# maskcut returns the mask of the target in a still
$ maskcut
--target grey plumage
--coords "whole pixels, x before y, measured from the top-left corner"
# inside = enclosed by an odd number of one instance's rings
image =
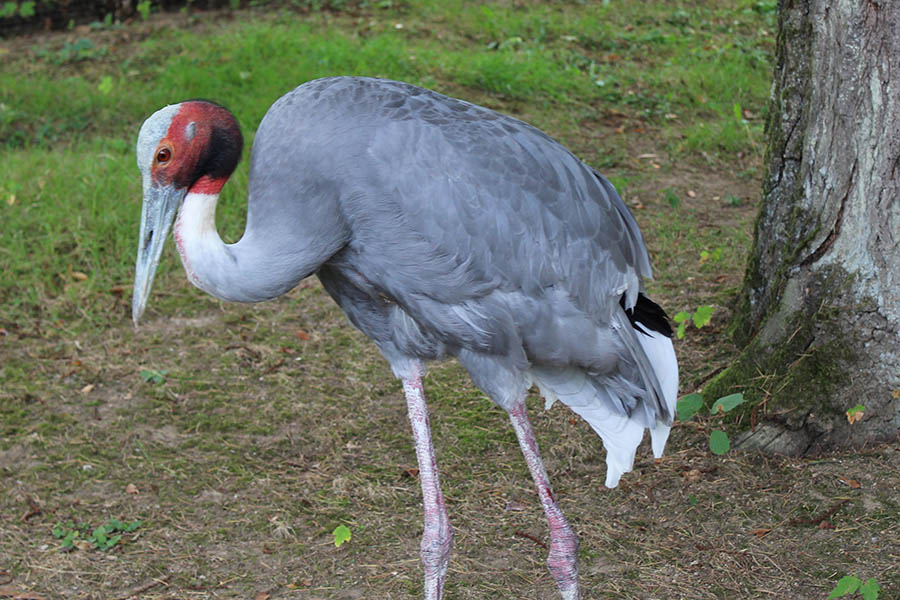
[[[424,360],[455,356],[480,388],[509,413],[551,525],[551,569],[564,599],[576,599],[575,537],[554,500],[524,408],[525,393],[534,383],[551,404],[557,398],[585,418],[603,439],[607,450],[607,486],[616,486],[622,473],[630,470],[645,429],[650,429],[654,455],[661,455],[672,419],[677,391],[677,365],[663,311],[642,295],[643,280],[651,276],[649,257],[637,225],[611,183],[542,131],[508,116],[405,83],[366,78],[337,77],[304,83],[274,103],[259,126],[251,155],[247,226],[241,241],[225,246],[215,231],[214,212],[218,194],[236,164],[241,136],[232,114],[214,104],[189,102],[160,110],[144,123],[138,141],[138,158],[144,180],[144,204],[133,308],[135,323],[143,311],[164,238],[177,210],[175,239],[190,281],[222,299],[249,302],[275,298],[314,272],[353,324],[374,341],[404,383],[421,469],[426,522],[423,550],[428,600],[440,599],[450,542],[449,523],[437,479],[421,384]]]
[[[427,359],[457,353],[462,348],[489,356],[506,369],[525,371],[533,364],[562,367],[576,365],[600,377],[621,372],[642,391],[643,425],[672,419],[654,374],[637,348],[633,328],[621,327],[619,299],[625,293],[627,306],[633,306],[643,279],[652,273],[639,229],[611,184],[546,134],[516,119],[407,84],[364,78],[332,78],[305,83],[276,102],[261,123],[254,146],[247,231],[254,239],[318,239],[315,245],[341,248],[318,269],[321,280],[352,322],[385,350]],[[286,197],[283,188],[308,191]],[[595,343],[586,343],[585,334],[594,329]],[[259,156],[279,158],[261,165]],[[329,182],[321,174],[340,175]]]

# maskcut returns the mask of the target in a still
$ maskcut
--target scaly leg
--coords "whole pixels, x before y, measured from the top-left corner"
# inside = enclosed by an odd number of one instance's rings
[[[551,486],[539,452],[537,444],[527,413],[524,398],[509,411],[511,421],[527,464],[536,486],[539,497],[549,524],[550,542],[550,549],[547,563],[550,571],[556,582],[563,600],[578,600],[579,595],[577,580],[577,539],[554,498]]]
[[[403,380],[403,386],[408,406],[408,413],[413,432],[419,468],[419,477],[422,487],[425,518],[424,529],[421,545],[421,555],[425,576],[425,600],[441,600],[452,540],[449,518],[440,486],[421,375]]]

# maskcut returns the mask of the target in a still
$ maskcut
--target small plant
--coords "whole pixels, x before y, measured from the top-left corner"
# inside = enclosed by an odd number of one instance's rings
[[[149,18],[151,10],[151,4],[150,0],[143,0],[138,2],[136,6],[136,10],[140,15],[142,20],[146,20]]]
[[[96,88],[104,95],[109,95],[112,90],[114,86],[114,82],[112,77],[106,74]]]
[[[728,194],[725,199],[725,204],[730,207],[735,208],[739,207],[743,204],[743,200],[739,197],[733,194]]]
[[[335,546],[339,547],[350,540],[352,536],[351,532],[349,528],[342,524],[336,527],[333,532],[333,537]]]
[[[676,404],[677,419],[684,421],[689,420],[699,413],[703,406],[702,396],[698,393],[694,393],[681,397]],[[726,413],[745,402],[742,392],[718,398],[713,404],[710,410],[710,415],[714,416]],[[717,429],[710,432],[709,447],[714,454],[719,455],[727,453],[730,448],[730,440],[727,434],[723,431]]]
[[[707,262],[717,262],[721,260],[723,253],[723,247],[718,247],[711,252],[707,250],[701,250],[700,255],[699,261],[701,265]]]
[[[61,540],[60,548],[65,551],[70,551],[76,548],[87,549],[92,547],[105,552],[117,545],[125,533],[131,533],[140,527],[142,523],[139,519],[129,523],[125,523],[116,519],[112,519],[105,524],[92,529],[89,524],[76,524],[72,521],[62,524],[57,524],[51,532],[54,537]]]
[[[664,199],[669,204],[672,209],[677,209],[680,203],[680,199],[673,189],[666,189]]]
[[[36,49],[35,54],[40,58],[54,64],[59,65],[101,58],[107,54],[108,50],[103,47],[98,47],[89,39],[85,38],[81,38],[73,42],[68,42],[59,50],[54,52],[43,48]]]
[[[859,578],[853,575],[846,575],[837,582],[835,587],[827,598],[829,599],[858,594],[865,600],[877,600],[880,587],[875,578],[870,578],[864,582]]]
[[[678,313],[673,316],[673,320],[677,325],[676,335],[678,339],[683,339],[688,322],[693,322],[694,326],[699,329],[708,324],[714,311],[714,307],[709,305],[699,306],[694,312],[683,311]]]
[[[33,17],[35,14],[35,1],[30,0],[22,2],[19,6],[15,1],[7,1],[0,5],[0,18],[7,18],[14,17],[18,11],[18,13],[21,18],[26,19]]]
[[[146,383],[157,384],[163,383],[166,381],[165,377],[168,371],[162,370],[149,369],[140,371],[140,379]]]

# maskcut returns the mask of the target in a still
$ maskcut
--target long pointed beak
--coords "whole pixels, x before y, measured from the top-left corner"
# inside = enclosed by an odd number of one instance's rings
[[[145,189],[141,216],[140,235],[135,271],[132,305],[132,313],[133,321],[136,327],[145,308],[166,239],[186,190],[176,188],[172,185],[162,186],[151,185]]]

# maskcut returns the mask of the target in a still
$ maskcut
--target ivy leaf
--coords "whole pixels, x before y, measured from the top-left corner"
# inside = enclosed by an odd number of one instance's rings
[[[876,580],[873,578],[869,578],[858,590],[864,600],[877,600],[880,587]]]
[[[676,407],[677,416],[678,420],[685,421],[690,420],[702,407],[702,396],[698,393],[693,393],[684,396],[677,400]]]
[[[853,594],[859,588],[861,581],[856,576],[846,575],[837,582],[835,587],[827,598],[828,599],[836,598],[851,594]]]
[[[720,430],[715,430],[710,433],[709,444],[710,449],[714,454],[719,455],[725,454],[730,448],[730,441],[726,433]]]
[[[692,320],[696,328],[701,328],[710,322],[714,307],[709,305],[705,305],[703,306],[699,306],[693,314]]]
[[[350,540],[352,536],[350,529],[343,525],[339,525],[333,532],[334,542],[336,547],[339,547]]]
[[[742,393],[737,393],[722,397],[715,401],[711,409],[711,413],[715,414],[719,412],[728,412],[741,404],[745,401]]]

